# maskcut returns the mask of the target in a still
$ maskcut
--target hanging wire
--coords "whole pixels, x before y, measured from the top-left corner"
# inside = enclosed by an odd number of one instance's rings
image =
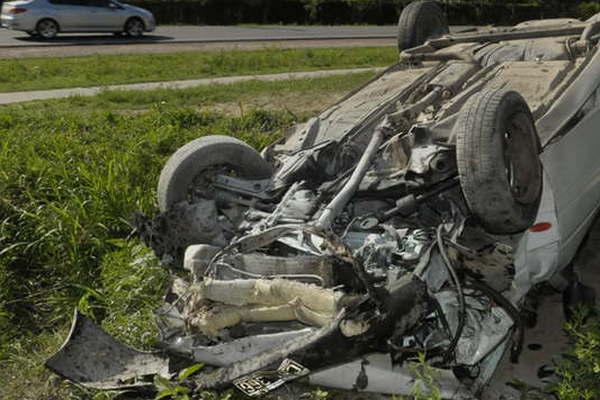
[[[452,263],[447,253],[444,243],[443,235],[444,223],[438,226],[436,233],[437,244],[439,252],[451,278],[453,286],[456,290],[459,304],[458,325],[454,336],[444,356],[445,360],[448,360],[453,355],[465,325],[466,317],[466,307],[463,289],[458,276]]]

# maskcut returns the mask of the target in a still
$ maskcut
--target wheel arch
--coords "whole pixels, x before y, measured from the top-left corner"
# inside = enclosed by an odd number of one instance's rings
[[[127,32],[125,31],[127,30],[127,26],[131,20],[139,20],[142,24],[144,27],[144,32],[147,28],[146,24],[143,18],[138,15],[131,15],[127,17],[123,26],[123,31]]]

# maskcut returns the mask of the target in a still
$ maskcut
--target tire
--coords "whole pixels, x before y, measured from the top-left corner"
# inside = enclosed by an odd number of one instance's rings
[[[59,26],[55,20],[49,19],[42,19],[37,23],[36,27],[36,31],[39,36],[44,39],[53,39],[58,35],[59,31]]]
[[[261,157],[257,151],[242,141],[231,137],[215,135],[200,138],[193,141],[180,148],[167,162],[161,173],[157,190],[159,207],[163,213],[176,204],[187,199],[194,182],[204,171],[219,166],[225,166],[235,172],[238,176],[248,179],[265,179],[271,176],[273,172],[271,165]]]
[[[127,20],[124,27],[124,31],[127,36],[137,38],[142,37],[145,31],[145,24],[140,18],[134,17]]]
[[[437,1],[427,0],[423,1],[416,1],[411,3],[403,9],[398,22],[398,48],[401,53],[404,50],[424,44],[428,39],[441,36],[450,32],[446,15],[444,11]]]
[[[502,89],[494,89],[485,91],[472,97],[461,109],[453,133],[456,138],[456,154],[460,182],[465,199],[470,210],[488,232],[496,234],[512,234],[524,231],[535,222],[541,198],[542,188],[542,166],[539,158],[540,144],[531,112],[526,102],[518,92]]]

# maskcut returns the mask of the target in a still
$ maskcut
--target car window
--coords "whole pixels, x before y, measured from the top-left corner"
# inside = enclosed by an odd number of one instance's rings
[[[84,4],[88,1],[84,0],[49,0],[50,3],[56,5],[75,5],[79,6],[86,5]]]
[[[110,3],[110,0],[49,0],[50,4],[61,5],[75,5],[79,6],[100,7],[108,7]]]
[[[111,0],[87,0],[86,3],[86,5],[94,7],[108,7],[111,2],[109,1]]]

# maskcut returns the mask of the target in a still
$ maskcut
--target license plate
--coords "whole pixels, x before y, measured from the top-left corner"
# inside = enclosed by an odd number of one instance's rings
[[[275,389],[288,382],[309,374],[309,370],[293,360],[285,359],[276,371],[259,371],[244,377],[238,379],[233,382],[238,389],[248,396],[255,397],[263,395]]]

